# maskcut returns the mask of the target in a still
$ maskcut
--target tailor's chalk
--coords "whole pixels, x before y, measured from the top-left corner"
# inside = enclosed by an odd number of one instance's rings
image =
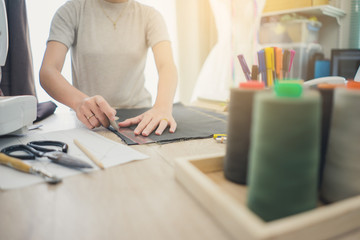
[[[115,122],[117,121],[114,121],[120,119],[118,117],[114,117],[116,118],[114,119],[116,120],[110,120],[109,118],[110,125],[117,131],[119,130],[119,127],[117,123]]]

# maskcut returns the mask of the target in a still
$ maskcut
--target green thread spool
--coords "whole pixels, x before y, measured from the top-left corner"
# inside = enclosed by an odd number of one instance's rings
[[[312,209],[317,206],[317,192],[320,151],[320,137],[321,103],[319,93],[311,90],[303,92],[299,95],[299,85],[287,92],[296,94],[286,97],[280,97],[268,92],[260,92],[255,96],[254,103],[250,153],[249,157],[248,186],[248,207],[265,221],[270,221]]]
[[[360,110],[359,106],[360,100],[360,89],[351,89],[339,88],[335,90],[331,125],[330,130],[330,134],[326,156],[326,161],[322,186],[321,191],[322,200],[329,203],[339,201],[360,194],[360,149],[358,145],[360,137]]]

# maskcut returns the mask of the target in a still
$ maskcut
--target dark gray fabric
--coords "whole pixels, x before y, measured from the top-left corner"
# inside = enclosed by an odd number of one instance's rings
[[[2,69],[2,78],[0,86],[5,96],[28,95],[36,95],[35,90],[34,78],[32,60],[32,56],[30,44],[28,24],[27,19],[26,4],[25,0],[5,0],[8,20],[9,38],[9,50],[5,66]]]
[[[218,113],[208,110],[195,107],[187,107],[180,103],[176,103],[173,107],[173,115],[177,123],[177,128],[175,133],[169,133],[167,128],[162,135],[159,136],[153,133],[145,139],[149,139],[153,142],[165,143],[192,139],[207,138],[212,137],[213,134],[225,134],[227,129],[227,116],[224,114]],[[150,108],[141,108],[139,109],[121,109],[117,110],[117,115],[120,122],[128,118],[134,117],[148,110]],[[129,145],[139,144],[120,133],[112,130],[115,133]],[[131,129],[135,129],[136,126],[132,126]]]
[[[57,107],[57,106],[54,102],[50,101],[45,102],[39,103],[37,105],[37,117],[34,123],[42,120],[46,118],[54,113]]]

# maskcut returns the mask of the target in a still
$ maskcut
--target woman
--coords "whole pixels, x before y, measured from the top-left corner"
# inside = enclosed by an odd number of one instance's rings
[[[78,119],[91,129],[101,125],[105,127],[109,126],[109,119],[114,121],[116,112],[114,108],[151,107],[151,96],[144,86],[144,70],[148,48],[152,48],[159,76],[157,97],[153,106],[150,110],[138,116],[119,123],[119,127],[127,127],[134,124],[139,124],[133,132],[137,135],[147,136],[154,131],[159,135],[169,126],[169,131],[174,132],[176,128],[176,123],[172,115],[172,105],[177,83],[177,74],[173,59],[170,41],[164,21],[160,14],[152,8],[132,0],[70,0],[58,9],[52,21],[48,42],[40,72],[40,81],[42,86],[53,98],[75,110]],[[66,54],[71,48],[72,76],[73,85],[69,84],[61,74]]]

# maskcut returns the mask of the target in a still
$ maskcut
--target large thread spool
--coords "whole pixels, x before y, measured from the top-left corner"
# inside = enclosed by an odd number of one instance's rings
[[[360,137],[360,129],[359,125],[360,121],[360,110],[359,106],[360,102],[360,89],[354,89],[350,88],[346,89],[340,88],[335,90],[334,99],[334,103],[328,148],[321,192],[321,196],[324,201],[329,203],[339,201],[360,194],[360,149],[358,145]],[[351,82],[350,85],[354,84],[355,86],[359,87],[360,83]]]
[[[246,82],[239,85],[239,88],[232,88],[230,92],[229,115],[228,119],[227,140],[226,153],[224,161],[224,174],[227,179],[234,182],[242,184],[246,184],[248,164],[248,156],[250,141],[250,135],[252,116],[253,97],[255,93],[264,89],[264,82]]]
[[[300,84],[284,84],[276,83],[277,94],[266,92],[259,93],[255,96],[252,128],[248,182],[248,207],[265,221],[270,221],[315,208],[317,204],[318,171],[320,154],[320,119],[321,111],[320,96],[317,91],[308,90],[301,94],[302,88]]]
[[[320,156],[319,179],[319,186],[321,185],[326,158],[326,154],[328,143],[330,127],[332,113],[334,89],[337,88],[341,87],[345,87],[345,84],[331,84],[325,83],[323,84],[319,84],[318,83],[317,88],[320,93],[322,101],[321,127],[321,147]]]

